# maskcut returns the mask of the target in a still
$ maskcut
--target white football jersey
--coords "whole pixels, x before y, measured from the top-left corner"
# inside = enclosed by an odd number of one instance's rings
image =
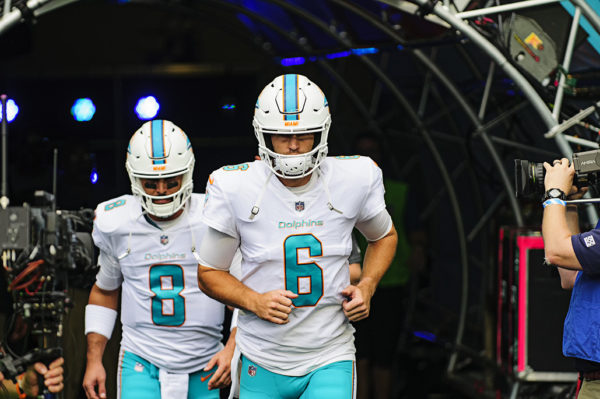
[[[130,248],[130,253],[118,260],[117,266],[123,277],[121,299],[121,319],[123,326],[121,347],[143,358],[162,369],[178,373],[191,373],[204,367],[213,355],[223,347],[220,342],[225,306],[208,297],[199,289],[197,281],[197,262],[192,253],[192,248],[200,243],[206,229],[200,218],[205,195],[193,194],[177,222],[164,230],[160,229],[142,214],[142,207],[135,197],[126,195],[98,204],[93,232],[94,243],[104,252],[115,258],[123,256]],[[98,276],[98,284],[102,289],[101,280],[102,270]],[[114,275],[119,272],[114,270],[104,274]]]
[[[242,283],[260,293],[278,289],[287,289],[298,294],[287,324],[279,325],[262,320],[252,313],[240,311],[236,341],[243,355],[273,372],[294,376],[304,375],[323,365],[342,360],[354,360],[353,328],[343,312],[341,291],[350,284],[348,262],[352,246],[351,232],[356,223],[370,219],[385,209],[384,194],[381,171],[368,156],[328,157],[319,167],[317,179],[307,191],[297,195],[283,185],[270,171],[263,161],[224,167],[214,172],[209,178],[203,220],[212,228],[239,239],[242,256]],[[255,217],[250,217],[254,206],[260,208]]]

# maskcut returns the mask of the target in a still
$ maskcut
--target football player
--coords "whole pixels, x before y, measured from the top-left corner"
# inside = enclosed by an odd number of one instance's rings
[[[133,135],[127,150],[126,167],[131,183],[132,195],[126,195],[98,204],[93,232],[94,243],[100,249],[99,260],[100,268],[86,308],[87,367],[83,383],[88,398],[106,398],[105,382],[106,374],[101,361],[105,346],[111,335],[117,315],[118,295],[121,288],[121,318],[123,329],[118,368],[117,395],[129,399],[192,398],[219,398],[219,389],[230,383],[230,365],[235,343],[233,330],[225,348],[221,343],[224,306],[199,290],[197,282],[197,263],[195,250],[207,228],[199,219],[205,196],[192,193],[194,158],[191,144],[184,131],[168,120],[155,120],[144,123]]]
[[[209,227],[199,250],[199,286],[211,297],[240,309],[236,341],[241,355],[241,398],[349,398],[355,396],[353,328],[349,322],[368,317],[371,297],[394,256],[398,236],[385,206],[381,171],[369,157],[349,156],[327,157],[327,141],[331,120],[327,99],[318,86],[302,75],[289,74],[277,77],[264,88],[257,100],[253,124],[261,160],[222,168],[212,173],[207,184],[207,199],[202,218]],[[348,258],[352,245],[352,230],[355,226],[368,240],[362,275],[357,285],[350,285]],[[242,276],[240,281],[227,272],[237,247],[242,253]]]

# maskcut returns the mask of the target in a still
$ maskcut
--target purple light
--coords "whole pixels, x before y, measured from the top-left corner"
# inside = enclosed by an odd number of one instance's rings
[[[334,53],[327,54],[325,57],[328,59],[334,59],[338,58],[347,57],[351,55],[352,53],[352,51],[348,50],[346,51],[345,51]]]
[[[96,184],[98,182],[98,178],[99,178],[98,174],[96,170],[96,168],[93,168],[90,174],[90,181],[92,184]]]
[[[431,342],[435,342],[437,340],[436,336],[432,333],[427,331],[415,331],[413,332],[414,336],[424,339]]]
[[[284,66],[288,66],[301,65],[305,63],[305,58],[303,57],[294,57],[290,58],[285,58],[281,59],[281,65]]]

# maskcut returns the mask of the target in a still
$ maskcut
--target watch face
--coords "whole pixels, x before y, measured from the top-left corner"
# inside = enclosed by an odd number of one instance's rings
[[[565,199],[565,197],[563,193],[560,189],[556,188],[550,188],[546,193],[545,198],[547,199],[551,199],[556,198]]]

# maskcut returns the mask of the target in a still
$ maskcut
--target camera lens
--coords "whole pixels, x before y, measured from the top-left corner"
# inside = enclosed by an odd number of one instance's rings
[[[544,182],[545,170],[542,163],[537,163],[526,160],[515,159],[515,192],[517,198],[531,198],[544,193]]]

